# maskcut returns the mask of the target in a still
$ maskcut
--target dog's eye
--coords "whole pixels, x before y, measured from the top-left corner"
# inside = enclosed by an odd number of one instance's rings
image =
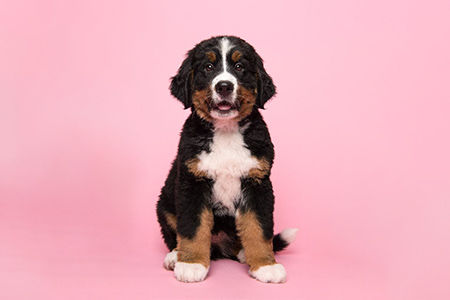
[[[210,72],[214,70],[214,65],[210,63],[209,63],[205,66],[205,70],[208,72]]]
[[[240,63],[236,63],[234,67],[236,71],[240,71],[240,72],[244,70],[243,65]]]

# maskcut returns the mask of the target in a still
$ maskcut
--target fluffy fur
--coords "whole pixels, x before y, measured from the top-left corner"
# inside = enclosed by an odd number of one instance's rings
[[[183,127],[177,153],[157,204],[157,214],[164,240],[170,251],[163,263],[166,268],[174,271],[176,279],[186,282],[204,281],[209,269],[210,259],[227,258],[238,260],[249,265],[249,273],[260,281],[278,283],[285,281],[285,272],[283,266],[275,262],[274,253],[283,249],[295,238],[296,230],[290,229],[274,236],[273,229],[274,196],[270,179],[270,172],[274,158],[274,150],[267,127],[259,111],[275,93],[275,87],[271,78],[264,69],[263,62],[252,46],[239,38],[231,36],[220,36],[203,41],[190,50],[171,83],[170,90],[173,95],[192,111]]]

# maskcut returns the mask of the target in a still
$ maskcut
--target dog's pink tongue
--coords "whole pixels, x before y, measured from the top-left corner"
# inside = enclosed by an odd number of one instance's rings
[[[230,105],[232,104],[219,104],[218,106],[219,110],[226,111],[226,110],[230,110],[232,106]]]

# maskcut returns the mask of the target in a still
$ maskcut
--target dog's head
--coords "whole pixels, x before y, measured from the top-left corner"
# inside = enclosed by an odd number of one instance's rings
[[[185,108],[192,107],[201,118],[210,121],[216,119],[242,119],[249,115],[255,106],[259,108],[264,108],[264,104],[275,94],[275,87],[271,78],[264,69],[263,62],[252,46],[240,38],[229,36],[219,36],[201,42],[187,53],[187,57],[179,68],[177,75],[173,77],[170,87],[171,93],[184,104]]]

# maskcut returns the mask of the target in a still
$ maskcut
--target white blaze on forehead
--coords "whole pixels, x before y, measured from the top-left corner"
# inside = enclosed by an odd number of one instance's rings
[[[230,42],[227,38],[223,38],[220,43],[221,52],[223,65],[225,73],[227,70],[227,62],[226,58],[232,47],[231,43]]]
[[[235,99],[236,95],[237,80],[236,77],[229,73],[228,70],[227,57],[229,53],[234,46],[226,37],[225,37],[220,40],[220,42],[219,46],[222,58],[222,65],[223,69],[222,72],[215,77],[212,82],[212,88],[215,100],[216,98],[217,100],[217,96],[214,88],[217,83],[221,81],[229,81],[233,84],[235,88],[233,91],[232,95],[232,99]]]

